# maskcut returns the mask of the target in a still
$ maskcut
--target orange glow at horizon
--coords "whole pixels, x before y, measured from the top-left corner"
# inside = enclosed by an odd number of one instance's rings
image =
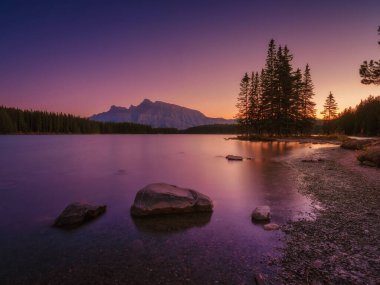
[[[286,3],[279,2],[275,5],[253,1],[246,5],[237,5],[235,1],[213,5],[202,3],[185,4],[180,1],[148,7],[141,3],[128,3],[112,6],[101,4],[84,8],[58,1],[54,5],[47,7],[42,6],[31,14],[27,4],[0,11],[7,28],[0,28],[3,38],[0,51],[4,59],[0,67],[0,104],[10,107],[68,113],[85,117],[108,110],[111,105],[125,106],[137,105],[146,98],[155,101],[163,101],[198,110],[210,117],[233,118],[236,113],[235,105],[241,79],[245,72],[260,71],[264,66],[268,42],[272,38],[279,44],[288,46],[294,56],[293,67],[303,70],[306,64],[310,64],[318,118],[322,110],[325,99],[331,90],[336,100],[340,111],[348,107],[354,107],[370,95],[380,95],[380,87],[361,85],[358,69],[364,60],[379,59],[378,33],[380,1],[367,5],[347,1],[343,3],[322,2],[304,3]]]

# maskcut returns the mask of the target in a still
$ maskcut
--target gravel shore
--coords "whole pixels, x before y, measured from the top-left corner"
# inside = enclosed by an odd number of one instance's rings
[[[292,158],[288,163],[298,174],[298,182],[300,192],[311,197],[315,203],[315,210],[316,218],[312,220],[302,220],[290,222],[281,228],[286,234],[286,240],[282,259],[278,261],[280,269],[279,278],[275,284],[380,284],[380,169],[360,166],[356,159],[356,155],[354,151],[345,150],[335,146],[331,147],[312,149],[307,161],[302,162],[303,157]]]

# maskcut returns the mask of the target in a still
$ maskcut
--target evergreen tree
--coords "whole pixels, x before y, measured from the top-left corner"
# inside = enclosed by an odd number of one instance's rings
[[[238,95],[236,107],[238,108],[238,112],[235,117],[236,117],[238,124],[245,135],[249,135],[250,124],[249,109],[249,93],[250,79],[247,73],[246,72],[242,79],[240,85],[240,91]]]
[[[262,110],[262,115],[264,122],[264,126],[268,133],[273,133],[275,120],[276,110],[275,102],[277,101],[278,87],[278,83],[276,71],[277,65],[276,45],[273,39],[269,43],[267,54],[265,66],[262,72],[261,81],[261,86],[262,94],[261,98]]]
[[[301,71],[298,67],[297,69],[294,73],[292,79],[293,79],[292,88],[292,95],[290,99],[290,118],[292,122],[292,130],[293,134],[297,134],[301,132],[303,132],[304,117],[302,112],[303,108],[302,102],[303,104],[303,102],[302,98],[304,89],[304,84],[302,80],[302,75]]]
[[[308,64],[307,64],[304,71],[303,78],[303,89],[301,95],[302,109],[301,111],[303,123],[302,130],[303,133],[309,131],[307,130],[311,130],[314,120],[316,116],[315,104],[313,101],[314,93],[313,88],[314,90],[314,86],[311,77],[310,68]]]
[[[372,60],[368,61],[364,61],[362,65],[360,67],[359,73],[362,78],[361,83],[366,84],[371,84],[380,85],[380,60],[376,61]],[[379,25],[378,30],[379,36],[380,34],[380,27]],[[378,43],[380,46],[380,41]]]
[[[278,89],[276,101],[277,101],[275,105],[277,106],[276,110],[277,118],[276,117],[277,133],[280,134],[289,134],[290,132],[291,121],[290,106],[292,100],[293,84],[292,70],[291,61],[293,57],[290,52],[286,45],[282,50],[281,45],[278,50],[277,61],[277,69],[276,67],[278,85]]]
[[[329,134],[332,132],[332,126],[331,121],[337,117],[337,113],[338,107],[334,97],[332,93],[330,91],[330,93],[327,97],[324,106],[324,110],[320,113],[323,114],[323,119],[325,120],[324,127],[324,128],[328,135]]]
[[[260,101],[261,97],[260,90],[260,78],[258,73],[256,72],[257,73],[252,72],[252,76],[250,80],[249,97],[249,115],[248,113],[250,127],[254,133],[260,133],[261,114]]]
[[[330,92],[325,101],[324,108],[324,110],[320,113],[324,115],[324,120],[328,120],[329,121],[336,118],[337,114],[338,107],[334,97],[332,93]]]

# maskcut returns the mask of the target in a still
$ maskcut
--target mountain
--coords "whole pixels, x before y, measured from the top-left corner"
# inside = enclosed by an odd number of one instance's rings
[[[229,120],[221,118],[209,118],[199,111],[172,104],[159,101],[153,102],[145,98],[137,107],[132,105],[128,108],[123,107],[113,106],[106,112],[93,115],[89,119],[94,121],[109,122],[129,122],[150,125],[156,128],[170,128],[185,129],[196,126],[218,124],[231,124],[235,123],[235,120]]]

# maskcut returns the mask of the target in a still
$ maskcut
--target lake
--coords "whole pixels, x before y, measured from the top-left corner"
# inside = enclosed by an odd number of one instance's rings
[[[261,142],[245,142],[234,140],[226,140],[220,135],[43,135],[39,136],[0,136],[0,284],[160,284],[177,283],[196,284],[252,284],[256,271],[275,275],[276,268],[267,265],[268,258],[278,256],[283,237],[282,231],[265,231],[261,224],[253,224],[249,215],[257,205],[269,205],[272,210],[272,221],[279,224],[303,216],[303,212],[310,212],[310,201],[297,192],[296,175],[287,162],[292,156],[308,154],[308,146],[295,143]],[[208,195],[214,202],[213,214],[202,214],[144,219],[133,219],[128,212],[137,191],[146,185],[155,182],[164,182],[193,189]],[[51,227],[55,219],[68,204],[76,201],[107,205],[107,212],[98,219],[74,230],[63,230]],[[229,154],[240,155],[252,160],[236,161],[227,161],[224,157]]]

